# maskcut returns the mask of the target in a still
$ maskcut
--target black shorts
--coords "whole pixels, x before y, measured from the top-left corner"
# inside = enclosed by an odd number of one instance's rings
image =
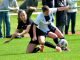
[[[37,40],[33,41],[31,38],[31,41],[29,43],[35,44],[38,45],[39,43],[39,41]]]
[[[56,29],[55,27],[52,29],[49,30],[54,33],[55,33]]]
[[[37,36],[46,36],[46,33],[37,28],[36,31]]]
[[[55,32],[56,28],[54,27],[50,24],[49,23],[48,28],[51,30],[49,31]]]
[[[46,36],[46,34],[42,31],[40,29],[36,28],[36,32],[37,40],[33,41],[32,39],[33,37],[33,30],[32,30],[29,32],[31,40],[30,43],[37,44],[39,44],[38,37],[39,36]]]
[[[47,32],[47,36],[49,32],[51,32],[55,33],[56,29],[54,26],[51,30],[50,28],[50,31]]]
[[[39,29],[37,27],[36,30],[36,34],[37,38],[39,36],[46,36],[46,33],[45,33]],[[29,33],[31,38],[33,38],[33,31],[32,29]]]

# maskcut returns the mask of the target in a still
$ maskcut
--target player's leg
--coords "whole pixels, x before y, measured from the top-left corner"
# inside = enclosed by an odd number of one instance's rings
[[[28,45],[27,48],[26,52],[31,53],[35,53],[40,50],[40,49],[41,48],[37,47],[38,43],[37,39],[36,41],[33,41],[31,40]]]
[[[56,46],[49,42],[45,41],[45,35],[46,37],[45,33],[38,29],[37,28],[38,36],[38,40],[41,45],[42,51],[44,47],[44,45],[51,48],[57,49]],[[58,49],[60,53],[61,50],[62,49]]]
[[[48,35],[49,37],[53,39],[56,44],[57,46],[58,44],[58,36],[54,33],[50,31],[49,30]]]
[[[38,36],[38,40],[41,48],[40,51],[43,52],[45,40],[45,36]]]
[[[56,28],[55,33],[58,37],[59,38],[64,38],[64,36],[58,28]]]
[[[64,40],[62,39],[67,40],[63,37],[65,36],[62,34],[58,28],[57,27],[55,32],[60,39],[60,40]],[[68,50],[67,46],[65,49],[62,48],[62,50],[67,50],[66,51]],[[59,46],[61,47],[60,44]]]
[[[29,43],[27,47],[27,51],[25,52],[32,53],[36,46],[36,44]]]
[[[38,38],[39,42],[42,46],[41,48],[43,52],[43,46],[43,45],[51,48],[56,49],[56,51],[61,52],[62,51],[60,47],[56,46],[51,43],[47,41],[45,41],[45,37],[43,36],[39,36]]]

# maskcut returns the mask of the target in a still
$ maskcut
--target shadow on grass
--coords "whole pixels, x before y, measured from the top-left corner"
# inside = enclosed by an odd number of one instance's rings
[[[5,56],[16,55],[25,55],[26,54],[27,55],[36,54],[40,54],[44,53],[42,54],[47,53],[53,53],[51,52],[56,53],[56,51],[49,51],[47,52],[43,52],[31,53],[12,53],[6,54],[8,53],[4,54],[0,54],[0,56]]]
[[[0,56],[4,56],[15,55],[22,55],[27,53],[10,53],[12,54],[8,53],[10,54],[0,54]]]

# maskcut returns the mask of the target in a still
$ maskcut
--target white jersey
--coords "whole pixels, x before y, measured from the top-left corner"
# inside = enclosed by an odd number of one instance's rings
[[[48,24],[45,19],[44,14],[41,12],[37,17],[36,21],[35,22],[38,26],[39,29],[46,33],[51,30],[48,28]],[[54,26],[53,22],[51,21],[53,17],[53,12],[54,14],[57,10],[57,8],[50,8],[50,14],[49,12],[50,19],[50,23]]]

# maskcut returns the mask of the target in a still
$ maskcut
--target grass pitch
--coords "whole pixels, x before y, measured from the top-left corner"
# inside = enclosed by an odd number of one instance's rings
[[[66,35],[66,39],[67,39],[69,43],[69,47],[71,51],[64,51],[60,53],[56,52],[54,49],[46,47],[44,48],[44,52],[43,53],[41,52],[34,53],[32,54],[33,53],[29,54],[31,53],[26,53],[26,49],[27,45],[30,40],[30,38],[27,38],[15,39],[9,43],[7,44],[3,44],[3,42],[7,39],[0,39],[0,60],[80,60],[80,54],[79,56],[80,52],[80,35]],[[52,39],[48,38],[46,40],[51,42],[52,43],[53,43]]]
[[[26,49],[28,42],[29,44],[30,38],[27,38],[15,39],[9,43],[7,44],[3,44],[4,41],[7,40],[6,38],[0,39],[0,60],[80,60],[80,35],[75,34],[73,35],[67,35],[65,36],[69,43],[69,47],[71,51],[64,51],[60,53],[57,52],[53,49],[46,47],[45,48],[43,53],[40,52],[31,54],[30,53],[26,53]],[[13,16],[11,16],[11,33],[12,35],[15,31],[17,24],[17,17]],[[80,21],[79,18],[80,20],[80,14],[77,14],[76,27],[76,31],[80,31],[80,23],[79,25]],[[48,38],[46,40],[51,42],[52,43],[53,43],[52,39]],[[34,19],[32,20],[35,20],[36,15],[31,17]]]

